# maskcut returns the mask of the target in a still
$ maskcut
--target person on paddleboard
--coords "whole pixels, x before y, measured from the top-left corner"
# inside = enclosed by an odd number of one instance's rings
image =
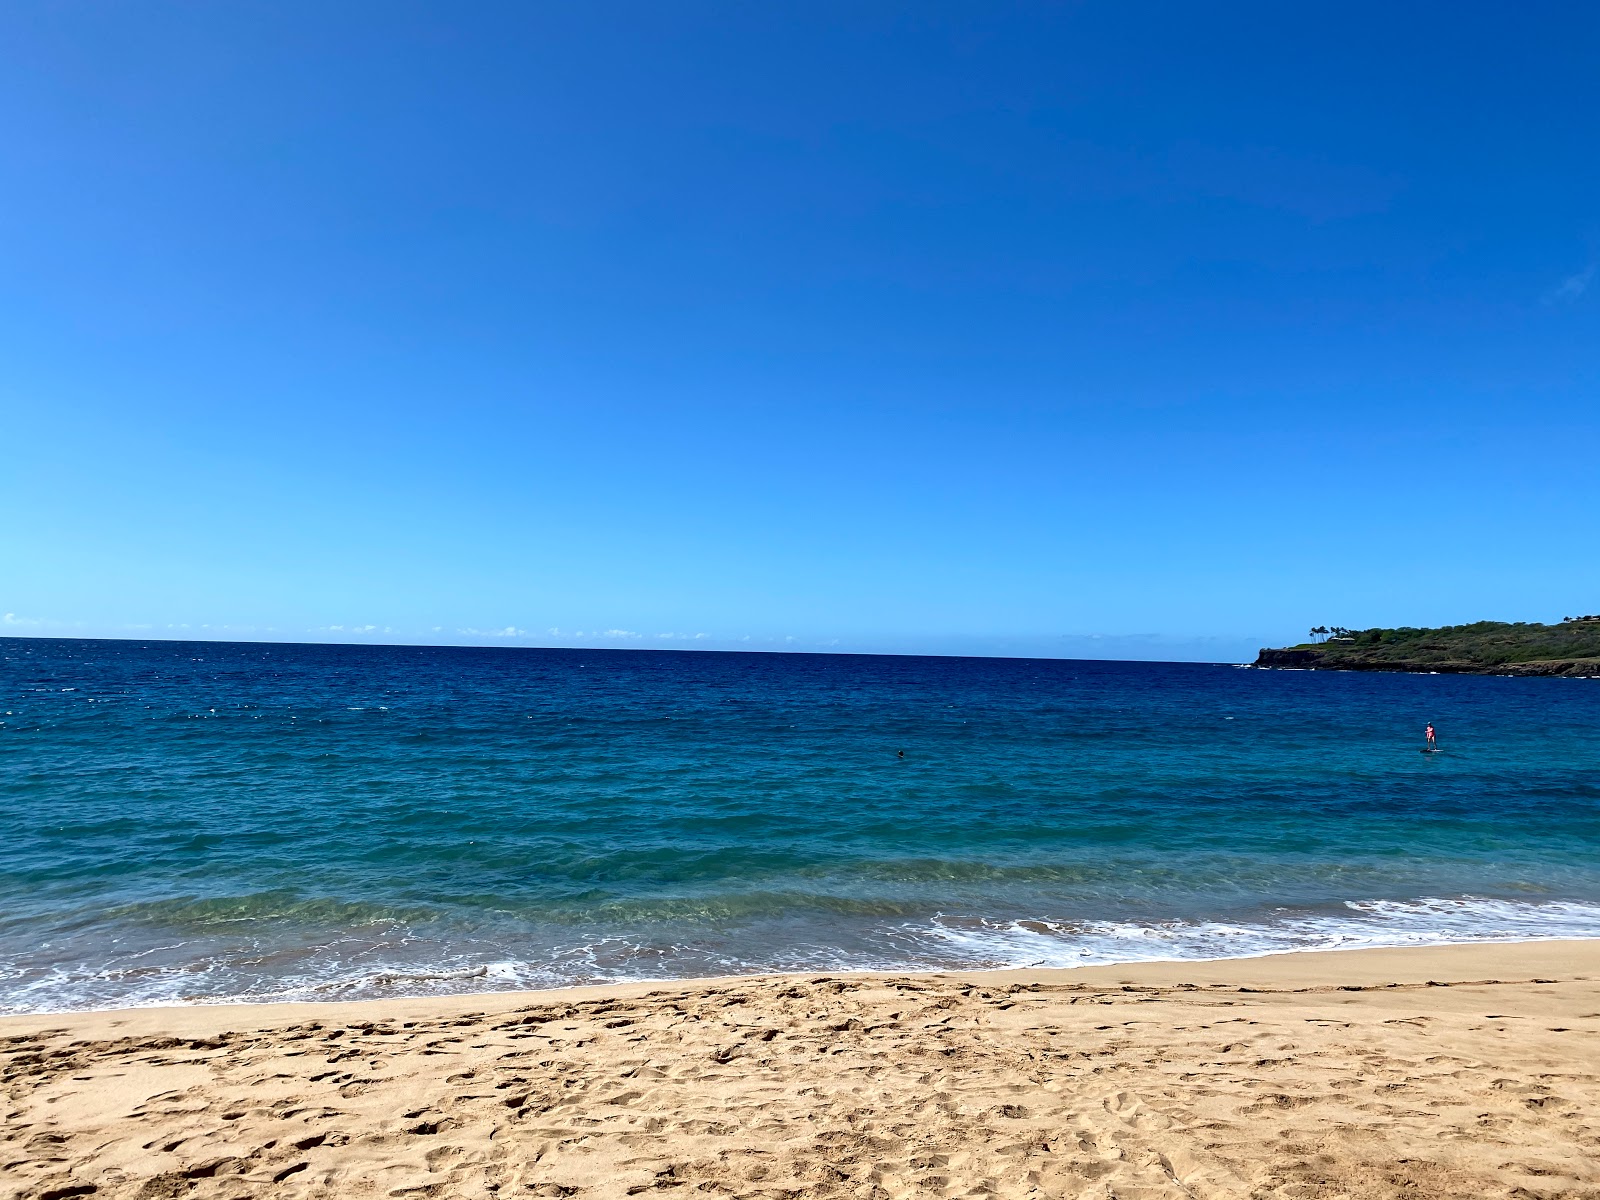
[[[1425,731],[1426,745],[1429,750],[1437,749],[1436,734],[1433,723],[1427,723]]]

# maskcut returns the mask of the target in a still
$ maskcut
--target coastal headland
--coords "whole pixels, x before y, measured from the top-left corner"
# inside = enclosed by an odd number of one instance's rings
[[[1600,940],[1308,953],[1242,960],[965,974],[776,976],[320,1005],[226,1005],[15,1017],[0,1021],[0,1069],[6,1089],[2,1189],[26,1199],[192,1197],[568,1196],[1297,1198],[1600,1197]]]
[[[1458,673],[1533,676],[1600,677],[1600,615],[1565,619],[1557,624],[1486,622],[1435,628],[1378,628],[1363,630],[1337,630],[1327,640],[1260,650],[1254,666],[1270,668]]]

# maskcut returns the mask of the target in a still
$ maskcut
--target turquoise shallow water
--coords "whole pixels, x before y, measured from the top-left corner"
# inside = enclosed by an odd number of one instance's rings
[[[0,851],[0,1011],[256,998],[337,998],[766,970],[1025,965],[1240,955],[1284,949],[1600,933],[1600,681],[1256,671],[1227,665],[606,651],[341,647],[0,639],[0,796],[10,817]],[[1426,721],[1439,725],[1443,755],[1418,753]]]

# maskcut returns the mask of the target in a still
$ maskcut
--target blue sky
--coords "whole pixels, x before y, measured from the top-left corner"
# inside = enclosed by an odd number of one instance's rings
[[[1590,5],[424,4],[8,5],[0,28],[0,633],[1237,657],[1310,626],[1548,618],[1600,609],[1600,154],[1600,10]]]

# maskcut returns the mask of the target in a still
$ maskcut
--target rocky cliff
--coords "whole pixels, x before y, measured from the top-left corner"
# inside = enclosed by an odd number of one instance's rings
[[[1527,676],[1600,677],[1600,619],[1578,618],[1551,625],[1489,622],[1432,629],[1370,629],[1340,639],[1292,647],[1261,649],[1254,665],[1262,668],[1493,674]]]

